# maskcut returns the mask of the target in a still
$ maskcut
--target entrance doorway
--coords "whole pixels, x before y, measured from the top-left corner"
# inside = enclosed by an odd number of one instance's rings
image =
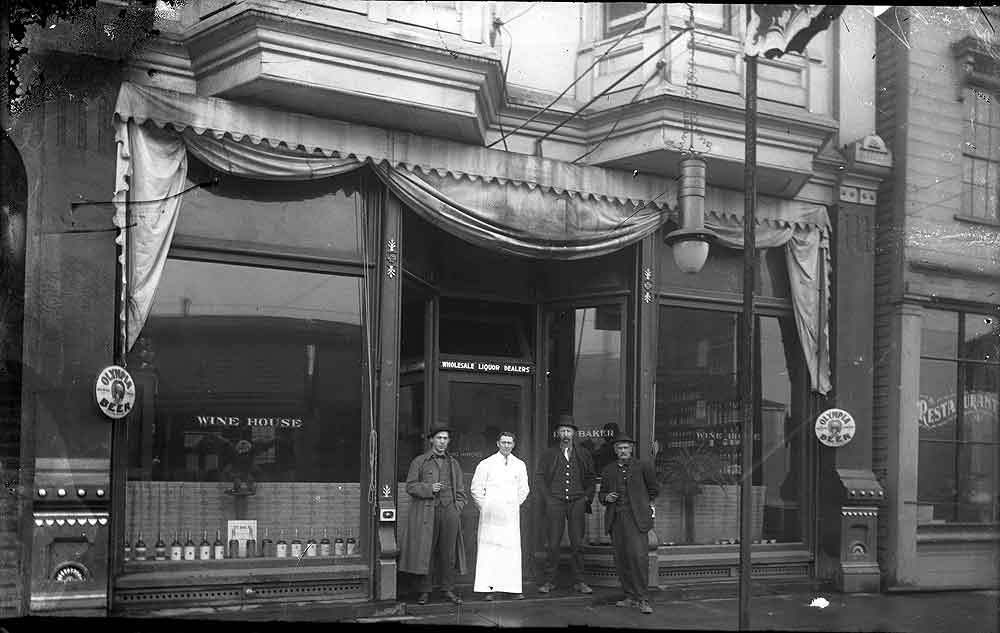
[[[435,424],[445,424],[452,430],[449,452],[460,462],[467,494],[478,463],[497,451],[497,435],[502,431],[514,432],[516,439],[514,454],[524,461],[530,474],[534,457],[531,452],[534,411],[534,326],[536,305],[456,297],[442,297],[432,288],[408,284],[403,287],[401,362],[397,466],[401,499],[398,529],[406,530],[403,508],[407,471],[411,459],[429,448],[425,433]],[[470,495],[461,517],[468,573],[455,579],[459,585],[468,587],[474,583],[479,512]],[[529,502],[522,505],[522,572],[527,579],[532,571]]]

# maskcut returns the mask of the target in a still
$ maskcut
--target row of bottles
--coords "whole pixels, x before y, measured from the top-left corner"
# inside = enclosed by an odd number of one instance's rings
[[[694,401],[683,403],[672,403],[667,407],[666,426],[678,426],[693,425],[714,427],[739,423],[741,419],[740,399],[717,401],[707,401],[703,399],[698,399]]]
[[[339,535],[331,542],[328,535],[328,529],[324,528],[323,538],[317,543],[310,528],[308,539],[304,544],[299,537],[299,530],[295,528],[293,540],[289,543],[285,540],[284,529],[280,529],[277,543],[269,538],[268,528],[264,528],[259,549],[256,539],[247,539],[244,552],[240,552],[240,542],[233,538],[227,545],[221,538],[221,531],[216,529],[215,542],[209,543],[207,530],[203,530],[203,538],[197,546],[188,530],[186,542],[181,543],[179,533],[175,533],[173,542],[168,547],[160,534],[153,548],[149,548],[143,540],[141,530],[137,535],[136,543],[127,540],[124,546],[124,560],[187,561],[244,558],[285,558],[338,557],[353,556],[357,554],[357,542],[351,531],[346,540]]]

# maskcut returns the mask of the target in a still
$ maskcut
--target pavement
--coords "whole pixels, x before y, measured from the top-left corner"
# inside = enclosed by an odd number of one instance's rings
[[[833,592],[783,593],[751,596],[750,625],[751,630],[812,631],[893,631],[911,633],[939,633],[952,631],[966,633],[995,633],[999,631],[1000,591],[986,591],[874,594],[842,594]],[[462,605],[427,605],[424,609],[408,607],[407,618],[395,622],[438,627],[447,625],[538,628],[589,627],[624,629],[735,631],[739,629],[738,600],[733,586],[732,595],[686,599],[670,591],[651,593],[654,614],[644,615],[634,608],[619,608],[613,605],[622,596],[618,591],[596,589],[591,596],[575,598],[530,597],[522,601],[467,601]],[[825,601],[827,606],[810,606]]]
[[[328,633],[331,621],[339,628],[345,626],[381,631],[387,627],[403,632],[425,628],[483,627],[544,628],[585,627],[589,628],[728,631],[738,631],[738,605],[735,583],[721,583],[712,588],[672,588],[650,593],[654,614],[644,615],[634,608],[617,608],[614,603],[623,596],[618,590],[594,587],[594,594],[582,595],[559,589],[547,596],[526,590],[526,600],[516,601],[503,598],[487,603],[480,594],[465,593],[464,605],[452,605],[434,593],[426,606],[403,600],[366,614],[349,616],[343,605],[286,604],[282,609],[256,612],[247,610],[179,613],[153,618],[28,618],[0,621],[0,633],[23,631],[90,629],[96,624],[103,633],[120,630],[135,633],[184,630],[191,626],[219,633],[227,630],[249,633],[256,631],[316,630]],[[864,594],[842,594],[816,587],[805,590],[800,586],[784,592],[781,585],[755,586],[750,605],[751,631],[889,631],[905,633],[997,633],[1000,629],[1000,590]]]

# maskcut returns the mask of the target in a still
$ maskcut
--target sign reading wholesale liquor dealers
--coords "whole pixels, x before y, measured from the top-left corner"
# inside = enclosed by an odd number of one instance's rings
[[[489,373],[520,374],[530,374],[533,366],[522,364],[487,361],[469,361],[441,360],[440,367],[443,370],[453,370]]]
[[[104,414],[113,419],[120,419],[124,417],[132,410],[135,400],[135,386],[132,378],[125,368],[116,365],[112,365],[105,368],[98,374],[95,387],[95,394],[98,405]]]
[[[855,422],[850,413],[841,409],[832,408],[825,411],[818,416],[815,426],[815,432],[818,439],[826,446],[837,447],[843,446],[851,440],[855,433]]]

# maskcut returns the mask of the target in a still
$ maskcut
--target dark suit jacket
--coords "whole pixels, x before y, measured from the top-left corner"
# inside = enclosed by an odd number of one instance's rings
[[[554,474],[558,468],[562,468],[565,462],[560,444],[557,443],[544,451],[538,461],[538,466],[535,473],[535,489],[541,497],[550,496],[551,484]],[[576,461],[581,476],[584,495],[589,506],[594,496],[596,485],[596,474],[590,452],[573,443],[569,459]]]
[[[630,466],[630,476],[627,483],[628,501],[640,532],[647,532],[654,526],[650,504],[660,492],[653,467],[649,462],[632,459]],[[601,474],[602,482],[599,501],[606,506],[605,523],[605,531],[609,534],[619,507],[616,503],[610,503],[605,499],[608,493],[619,491],[626,486],[616,460],[604,467]]]

